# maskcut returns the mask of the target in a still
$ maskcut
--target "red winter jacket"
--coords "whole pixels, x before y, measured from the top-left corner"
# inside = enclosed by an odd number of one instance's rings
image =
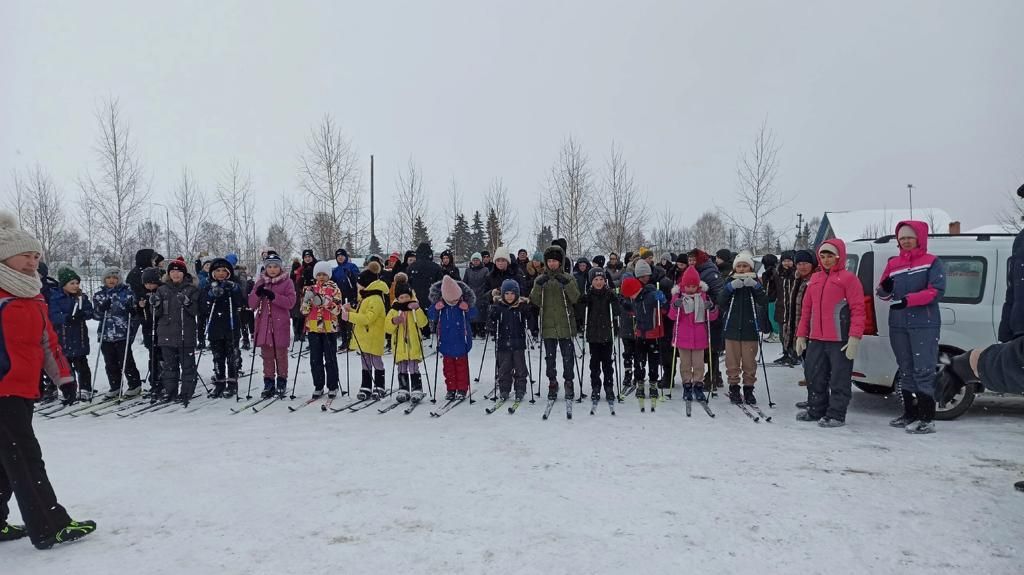
[[[797,333],[798,337],[809,337],[813,340],[834,342],[845,341],[850,337],[862,338],[864,332],[865,322],[865,301],[862,284],[855,274],[845,269],[846,257],[845,243],[839,239],[831,239],[823,242],[836,248],[839,253],[836,263],[831,270],[822,270],[813,274],[806,288],[802,304],[800,321]]]
[[[56,334],[49,319],[47,306],[42,294],[31,298],[17,298],[0,288],[0,397],[18,397],[35,400],[39,398],[39,387],[40,375],[44,370],[59,387],[74,382],[69,365],[60,348]]]

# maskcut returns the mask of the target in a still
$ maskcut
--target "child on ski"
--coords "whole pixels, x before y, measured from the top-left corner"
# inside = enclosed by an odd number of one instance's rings
[[[543,274],[535,280],[529,299],[537,304],[539,308],[541,331],[545,353],[546,375],[549,381],[548,400],[557,400],[558,388],[556,361],[556,354],[560,351],[562,356],[565,399],[570,400],[574,398],[575,359],[575,348],[572,337],[576,334],[576,324],[572,307],[579,301],[580,294],[577,284],[564,268],[565,258],[563,249],[558,245],[552,245],[545,249],[544,257],[546,269]]]
[[[707,402],[704,390],[704,356],[708,347],[709,338],[708,327],[718,317],[718,310],[707,294],[708,286],[700,280],[700,275],[692,265],[684,271],[679,282],[672,290],[673,295],[668,315],[674,322],[674,330],[673,345],[679,358],[679,368],[684,391],[684,400],[689,401],[695,399],[699,402]]]
[[[193,285],[191,276],[187,275],[187,265],[182,259],[170,261],[164,284],[157,289],[155,300],[152,304],[157,324],[157,344],[161,349],[163,360],[164,402],[181,401],[186,407],[191,400],[197,383],[197,372],[194,352],[197,345],[198,324],[197,317],[200,312],[200,290]]]
[[[362,401],[369,398],[380,399],[386,395],[384,366],[382,357],[384,352],[387,308],[385,298],[388,292],[388,286],[378,278],[382,267],[376,262],[369,262],[357,278],[358,294],[358,307],[354,309],[346,302],[342,312],[342,319],[353,324],[351,350],[360,352],[361,364],[361,385],[357,398]],[[398,343],[392,341],[393,348]]]
[[[62,291],[49,301],[50,317],[64,354],[68,361],[79,390],[78,400],[89,400],[93,397],[92,375],[88,361],[90,350],[89,334],[86,320],[93,318],[93,306],[87,295],[81,291],[79,275],[72,268],[61,268],[58,273],[58,281]],[[74,398],[65,397],[65,402]]]
[[[495,357],[496,382],[501,400],[505,402],[508,398],[515,383],[515,402],[521,402],[525,396],[528,373],[526,353],[527,344],[526,339],[529,317],[531,313],[528,300],[520,296],[520,284],[515,279],[505,279],[500,288],[500,297],[496,298],[490,310],[488,331],[493,334]]]
[[[95,318],[99,320],[101,325],[100,341],[105,370],[110,388],[105,397],[110,400],[121,395],[123,378],[127,378],[128,389],[122,393],[126,397],[141,395],[141,377],[136,365],[130,346],[129,338],[135,307],[134,297],[130,288],[121,281],[121,269],[109,266],[104,272],[102,279],[104,286],[94,296]]]
[[[590,289],[580,300],[584,307],[586,320],[585,329],[585,336],[591,355],[589,367],[592,390],[591,399],[594,405],[599,402],[603,371],[605,396],[608,402],[613,404],[617,398],[614,389],[614,334],[618,328],[618,318],[621,312],[617,296],[609,285],[607,273],[603,268],[594,268],[589,271],[590,281]]]
[[[209,395],[213,398],[237,396],[237,383],[241,362],[239,345],[241,329],[241,310],[244,304],[242,286],[233,280],[233,265],[225,258],[216,258],[211,262],[209,271],[210,281],[204,292],[203,305],[203,314],[207,319],[205,330],[205,337],[212,352],[214,368],[214,389]]]
[[[285,272],[283,261],[276,253],[271,253],[263,261],[262,272],[249,296],[249,307],[256,312],[256,321],[254,333],[254,345],[259,347],[263,365],[263,376],[264,388],[261,395],[265,399],[275,396],[275,383],[277,395],[284,395],[287,389],[288,353],[290,342],[290,313],[297,299],[294,284]]]
[[[424,358],[422,340],[419,331],[429,323],[427,317],[419,306],[408,283],[396,286],[395,299],[386,317],[385,328],[393,340],[394,358],[398,370],[399,389],[396,399],[399,403],[409,401],[410,397],[414,403],[421,401],[424,395],[419,367]]]
[[[162,394],[164,389],[162,378],[162,361],[160,349],[156,342],[156,331],[155,310],[153,302],[156,298],[156,292],[162,284],[161,278],[162,272],[159,268],[151,267],[142,271],[140,275],[141,291],[137,291],[138,315],[143,336],[143,343],[149,352],[148,381],[150,387],[148,391],[151,397],[156,397]]]
[[[636,279],[631,272],[625,271],[620,274],[618,302],[619,300],[620,311],[618,335],[622,349],[621,356],[623,367],[623,375],[621,384],[623,396],[629,392],[629,388],[634,387],[633,370],[635,362],[636,334],[635,315],[631,299],[622,294],[621,285],[628,279]]]
[[[647,393],[652,400],[658,398],[659,368],[661,364],[659,345],[659,340],[664,334],[664,325],[662,321],[663,305],[667,303],[664,295],[651,280],[652,272],[650,264],[642,258],[635,263],[634,272],[635,276],[634,280],[640,284],[640,290],[630,298],[634,314],[636,343],[635,341],[634,380],[637,386],[635,397],[642,399],[646,397],[644,387],[645,380],[649,382]],[[631,290],[636,288],[634,284]]]
[[[745,251],[738,254],[733,260],[733,273],[725,279],[725,287],[717,305],[726,313],[723,326],[726,355],[726,372],[729,388],[728,394],[731,403],[755,405],[754,387],[757,377],[757,358],[761,327],[765,325],[766,294],[754,271],[754,262],[751,254]],[[740,393],[742,373],[742,398]]]
[[[440,282],[435,282],[430,289],[429,299],[431,306],[428,312],[430,320],[437,324],[437,348],[443,359],[443,370],[447,391],[445,400],[463,400],[469,391],[469,375],[468,354],[472,347],[472,331],[470,325],[476,318],[478,312],[475,293],[465,282],[453,280],[450,276],[445,275]]]
[[[339,329],[339,317],[342,312],[343,293],[331,279],[331,264],[327,261],[318,261],[313,268],[314,283],[304,288],[301,300],[300,312],[304,317],[304,330],[309,351],[311,373],[314,386],[313,399],[323,396],[325,384],[328,390],[328,398],[332,399],[336,397],[339,389],[339,381],[337,357],[337,336]]]

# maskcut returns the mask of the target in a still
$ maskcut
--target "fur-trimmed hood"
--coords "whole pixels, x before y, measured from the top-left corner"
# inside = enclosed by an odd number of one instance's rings
[[[462,292],[462,300],[464,301],[471,307],[475,306],[477,301],[477,297],[473,290],[464,282],[458,280],[454,280]],[[432,284],[430,287],[428,298],[431,305],[435,304],[439,301],[441,301],[441,280]]]

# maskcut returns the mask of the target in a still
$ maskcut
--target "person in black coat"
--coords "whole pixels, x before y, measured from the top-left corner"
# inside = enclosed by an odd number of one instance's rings
[[[405,271],[409,278],[409,283],[415,294],[417,301],[422,302],[429,301],[430,287],[445,275],[440,265],[433,261],[433,252],[429,243],[423,242],[418,246],[412,262]],[[431,329],[427,326],[423,328],[423,334],[428,337]]]
[[[444,250],[440,256],[440,263],[443,273],[451,277],[457,281],[461,281],[462,278],[458,269],[454,262],[454,259],[451,250]]]

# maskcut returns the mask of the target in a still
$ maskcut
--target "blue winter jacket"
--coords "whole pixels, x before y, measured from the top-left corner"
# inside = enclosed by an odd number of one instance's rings
[[[430,288],[428,298],[431,304],[428,310],[428,316],[431,321],[436,323],[438,350],[443,356],[458,357],[467,355],[472,348],[472,330],[470,324],[477,317],[476,297],[472,289],[462,281],[457,282],[463,293],[462,300],[470,306],[466,312],[462,310],[456,305],[446,305],[440,312],[434,306],[438,301],[442,301],[440,293],[440,282],[435,282]]]
[[[87,295],[83,294],[78,298],[72,297],[61,290],[59,294],[52,295],[49,302],[49,314],[63,351],[66,357],[73,358],[88,356],[90,352],[89,336],[86,320],[93,318],[93,305]]]
[[[340,264],[333,268],[331,279],[339,288],[346,301],[354,302],[357,298],[357,290],[356,285],[358,276],[360,272],[357,266],[347,259],[344,264]]]
[[[113,288],[101,288],[94,296],[94,319],[100,321],[102,326],[101,342],[115,342],[127,340],[129,329],[129,322],[136,321],[134,317],[134,295],[128,284],[120,283]]]
[[[1024,335],[1024,230],[1018,234],[1013,243],[1012,254],[1007,263],[1007,283],[1005,299],[1002,312],[998,335],[1001,342],[1007,342]]]

